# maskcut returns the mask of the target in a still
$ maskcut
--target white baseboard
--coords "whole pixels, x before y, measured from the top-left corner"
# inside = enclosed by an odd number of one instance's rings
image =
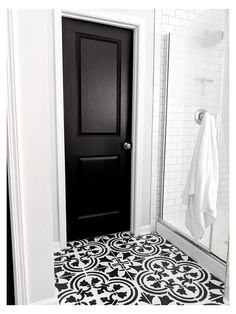
[[[230,305],[229,300],[228,299],[224,297],[223,299],[224,301],[225,306],[226,305]]]
[[[146,226],[141,226],[141,235],[149,234],[151,231],[151,226],[149,225],[144,225]]]
[[[195,260],[204,268],[211,273],[224,282],[225,282],[225,273],[226,269],[225,265],[220,262],[212,257],[203,252],[200,248],[194,245],[173,231],[163,224],[159,222],[157,222],[157,231],[161,236],[169,241],[185,253]]]
[[[55,252],[56,251],[60,251],[61,250],[60,245],[61,244],[57,241],[53,243],[53,251]]]
[[[40,300],[36,302],[31,303],[28,305],[59,305],[57,296],[55,296],[51,298],[45,298],[47,299]]]

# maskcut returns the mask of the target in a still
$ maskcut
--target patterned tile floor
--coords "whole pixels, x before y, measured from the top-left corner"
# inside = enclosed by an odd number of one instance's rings
[[[158,305],[181,305],[188,304],[219,305],[223,303],[224,283],[202,268],[199,264],[156,233],[135,238],[128,231],[119,233],[71,242],[69,242],[66,249],[54,253],[55,271],[55,283],[58,293],[58,297],[60,305],[115,305],[122,304],[143,305],[147,304]]]

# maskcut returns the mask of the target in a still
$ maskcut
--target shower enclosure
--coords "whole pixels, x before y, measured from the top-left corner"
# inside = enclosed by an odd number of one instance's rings
[[[213,10],[209,13],[199,17],[193,21],[165,36],[165,91],[164,100],[165,104],[162,185],[162,191],[161,210],[158,223],[191,243],[217,262],[224,266],[227,259],[229,226],[229,199],[228,195],[229,181],[229,171],[228,167],[229,151],[228,145],[229,141],[228,125],[229,111],[228,88],[228,10]],[[206,229],[203,237],[199,241],[194,240],[185,225],[185,217],[186,207],[183,203],[182,198],[190,166],[196,139],[200,126],[195,120],[195,114],[200,108],[215,116],[218,133],[219,183],[217,205],[217,216],[215,222]]]

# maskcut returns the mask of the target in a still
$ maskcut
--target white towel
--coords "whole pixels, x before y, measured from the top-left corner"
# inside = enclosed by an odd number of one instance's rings
[[[203,118],[197,139],[193,155],[190,169],[186,186],[182,196],[183,198],[183,202],[188,205],[185,217],[185,223],[192,236],[197,240],[203,237],[206,228],[215,220],[217,212],[216,204],[217,202],[218,178],[218,160],[217,137],[217,133],[215,121],[215,118],[206,112]]]

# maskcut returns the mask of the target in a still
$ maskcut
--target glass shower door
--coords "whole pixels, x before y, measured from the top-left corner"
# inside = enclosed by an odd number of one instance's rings
[[[227,49],[226,10],[213,10],[213,12],[200,17],[183,27],[176,30],[166,37],[168,61],[166,100],[165,131],[163,185],[162,215],[161,219],[170,226],[225,261],[226,259],[228,244],[228,177],[228,112],[227,85]],[[191,235],[185,224],[185,213],[188,205],[183,204],[182,196],[186,183],[198,132],[200,127],[194,120],[196,111],[203,108],[211,114],[219,117],[219,133],[218,140],[219,162],[219,184],[217,204],[217,217],[214,224],[205,229],[204,236],[196,242]]]

